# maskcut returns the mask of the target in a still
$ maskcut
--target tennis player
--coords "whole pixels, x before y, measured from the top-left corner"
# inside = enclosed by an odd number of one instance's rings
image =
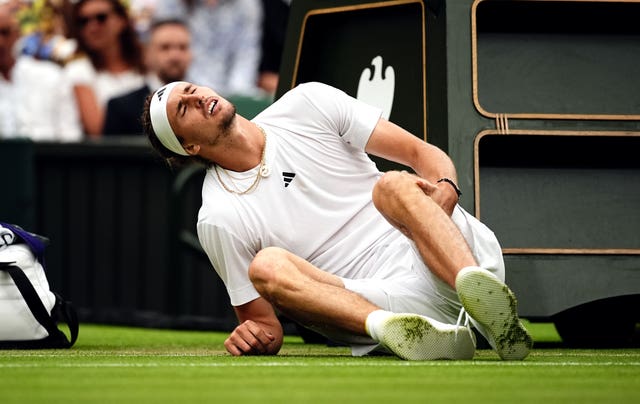
[[[200,242],[225,285],[240,323],[224,342],[231,355],[276,354],[283,344],[283,330],[276,313],[280,312],[337,342],[351,345],[354,356],[382,350],[407,360],[472,359],[475,352],[474,326],[485,336],[503,360],[521,360],[528,355],[533,341],[517,315],[516,298],[504,282],[504,264],[500,246],[493,232],[460,207],[456,171],[450,158],[442,151],[381,117],[381,111],[320,82],[298,85],[250,121],[237,114],[234,106],[211,89],[186,82],[173,82],[155,92],[148,100],[142,119],[153,147],[172,165],[199,161],[207,166],[197,227]],[[415,173],[395,171],[381,173],[367,154],[376,155],[410,167]]]

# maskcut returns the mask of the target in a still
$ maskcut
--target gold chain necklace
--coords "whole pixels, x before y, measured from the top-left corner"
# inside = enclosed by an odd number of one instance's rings
[[[256,125],[260,130],[264,137],[264,146],[262,152],[260,164],[255,178],[252,184],[245,190],[241,191],[233,180],[233,178],[227,170],[221,167],[220,167],[224,172],[231,182],[234,189],[229,188],[222,179],[218,170],[219,166],[215,164],[215,170],[218,180],[224,189],[228,192],[240,195],[248,194],[254,190],[260,182],[261,178],[266,177],[270,174],[270,170],[265,164],[265,160],[267,145],[267,135],[262,126]]]

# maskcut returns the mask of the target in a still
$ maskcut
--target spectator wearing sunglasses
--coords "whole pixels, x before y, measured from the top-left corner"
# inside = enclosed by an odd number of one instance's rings
[[[70,115],[74,116],[81,131],[89,137],[98,137],[102,134],[106,107],[108,100],[143,86],[145,69],[143,58],[143,50],[125,6],[119,0],[80,0],[75,4],[72,14],[74,25],[74,35],[78,44],[78,51],[75,59],[68,63],[65,68],[65,76],[70,99],[75,101],[75,105],[70,106]]]
[[[103,135],[143,135],[142,123],[140,119],[147,96],[160,87],[170,82],[184,80],[188,68],[192,60],[191,37],[188,27],[182,20],[172,19],[153,21],[149,30],[149,38],[145,51],[145,57],[147,69],[146,84],[140,88],[109,100],[107,107]]]

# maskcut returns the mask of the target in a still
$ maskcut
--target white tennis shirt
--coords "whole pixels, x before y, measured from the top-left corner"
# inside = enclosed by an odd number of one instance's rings
[[[374,263],[383,258],[387,246],[403,236],[389,224],[373,206],[371,192],[381,174],[363,149],[381,115],[381,111],[351,97],[339,90],[320,83],[305,83],[294,88],[252,120],[267,132],[266,164],[271,173],[251,193],[240,195],[226,191],[220,183],[213,168],[209,169],[204,180],[202,193],[203,203],[199,213],[197,228],[200,242],[215,269],[225,284],[233,306],[241,305],[260,297],[248,278],[248,267],[255,254],[265,247],[274,246],[283,248],[307,260],[324,271],[351,279],[385,277],[384,269]],[[254,181],[258,168],[240,173],[232,172],[233,181],[221,171],[220,175],[228,188],[236,184],[239,190],[247,189]]]

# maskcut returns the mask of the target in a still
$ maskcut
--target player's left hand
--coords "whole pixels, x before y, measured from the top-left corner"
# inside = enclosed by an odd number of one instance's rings
[[[270,350],[270,344],[276,339],[273,335],[264,329],[257,323],[251,320],[247,320],[237,326],[225,341],[224,345],[228,352],[235,356],[248,355],[255,355],[268,354]]]
[[[459,198],[453,187],[449,184],[445,182],[442,182],[435,184],[425,179],[418,177],[416,181],[417,185],[450,216],[451,216]]]

